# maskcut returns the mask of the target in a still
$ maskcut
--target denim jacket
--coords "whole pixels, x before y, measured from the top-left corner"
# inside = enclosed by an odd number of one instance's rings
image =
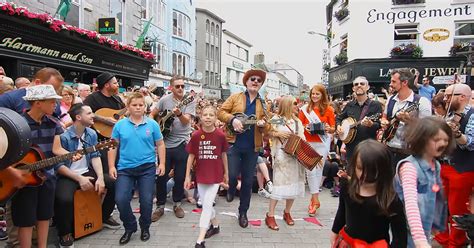
[[[74,125],[72,125],[60,136],[61,144],[63,148],[71,152],[76,151],[80,142],[79,138],[76,134],[76,130]],[[97,134],[93,129],[86,127],[84,133],[84,137],[83,148],[94,146],[98,143],[98,138]],[[91,164],[91,159],[96,157],[100,157],[99,150],[94,152],[85,154],[88,166],[92,165]],[[58,167],[65,164],[69,169],[73,161],[69,160],[59,164]]]
[[[430,166],[425,160],[420,157],[411,155],[405,159],[401,160],[397,165],[395,180],[395,189],[400,199],[405,203],[402,187],[399,174],[399,168],[402,163],[409,162],[415,166],[417,171],[417,193],[418,205],[423,228],[428,241],[429,241],[432,229],[443,231],[445,227],[445,223],[447,219],[447,206],[444,195],[442,191],[442,184],[440,176],[440,164],[437,160],[435,163],[435,173],[432,173]],[[435,192],[431,189],[436,182],[440,188],[439,192]],[[411,240],[411,235],[409,235],[409,240]]]

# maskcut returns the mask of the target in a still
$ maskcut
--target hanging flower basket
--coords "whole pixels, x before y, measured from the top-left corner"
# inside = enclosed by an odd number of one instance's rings
[[[107,46],[119,51],[125,51],[142,57],[149,60],[154,60],[154,54],[150,52],[146,52],[131,45],[125,44],[101,35],[97,32],[76,27],[68,24],[62,20],[56,19],[45,13],[41,14],[28,11],[28,9],[24,7],[19,7],[12,3],[0,3],[0,14],[5,14],[14,18],[26,19],[32,23],[36,23],[47,27],[56,32],[66,32],[70,34],[76,34],[85,39],[88,39]]]
[[[456,43],[451,47],[449,52],[451,57],[460,56],[456,53],[461,52],[465,52],[469,50],[470,43],[468,42],[463,42],[459,43]]]
[[[340,54],[336,55],[334,58],[334,62],[338,65],[342,65],[346,63],[347,63],[348,60],[347,53],[346,51],[341,51]]]
[[[423,56],[423,50],[418,46],[414,44],[402,44],[402,45],[394,47],[391,51],[390,53],[392,58],[422,58]]]

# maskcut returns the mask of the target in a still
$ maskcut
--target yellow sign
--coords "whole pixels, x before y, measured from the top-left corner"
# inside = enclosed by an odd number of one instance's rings
[[[434,28],[426,30],[423,34],[423,38],[428,41],[435,42],[439,42],[445,40],[449,37],[450,33],[450,31],[446,29],[442,28]]]

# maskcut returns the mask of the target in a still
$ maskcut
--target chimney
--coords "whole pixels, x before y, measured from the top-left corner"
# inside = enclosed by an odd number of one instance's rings
[[[263,52],[258,52],[260,53],[256,53],[254,56],[254,64],[264,64],[265,62],[265,58]]]

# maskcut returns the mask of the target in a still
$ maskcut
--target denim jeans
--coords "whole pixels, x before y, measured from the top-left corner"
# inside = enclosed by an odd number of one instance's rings
[[[161,176],[157,176],[156,185],[157,207],[164,206],[166,202],[167,190],[167,183],[169,179],[168,175],[171,169],[174,168],[174,181],[175,183],[173,187],[172,194],[173,202],[177,203],[181,201],[184,197],[184,184],[186,169],[186,165],[188,157],[188,153],[186,152],[185,147],[186,143],[184,142],[178,146],[173,148],[167,148],[166,150],[165,175]]]
[[[257,161],[258,153],[253,150],[241,150],[235,147],[236,146],[231,146],[227,153],[228,157],[229,173],[229,194],[234,195],[236,190],[237,182],[237,178],[240,174],[241,176],[240,203],[239,208],[239,214],[244,214],[248,211],[252,192],[252,187],[256,166]]]
[[[148,229],[151,223],[151,219],[153,203],[153,195],[156,171],[156,167],[154,163],[149,163],[138,166],[134,168],[119,170],[115,186],[116,186],[115,197],[116,203],[120,214],[120,218],[123,223],[124,227],[127,232],[135,232],[137,229],[137,223],[131,207],[131,201],[135,184],[136,182],[139,192],[139,196],[140,214],[139,223],[142,230]]]

